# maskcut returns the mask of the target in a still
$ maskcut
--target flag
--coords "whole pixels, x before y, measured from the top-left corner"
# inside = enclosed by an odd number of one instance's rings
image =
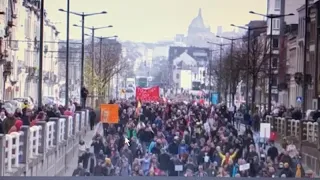
[[[136,115],[139,116],[140,114],[141,108],[142,104],[141,106],[141,102],[142,101],[138,100],[136,110]]]

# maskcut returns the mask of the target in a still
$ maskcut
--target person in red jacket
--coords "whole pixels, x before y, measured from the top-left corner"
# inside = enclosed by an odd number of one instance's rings
[[[8,132],[8,134],[12,133],[13,132],[19,132],[21,129],[21,127],[23,124],[22,120],[19,118],[18,117],[15,121],[15,123],[10,129]]]
[[[73,113],[69,107],[64,113],[64,115],[69,116],[73,116]]]
[[[46,115],[42,110],[31,123],[30,126],[31,127],[37,124],[37,122],[42,121],[44,121],[46,119]]]

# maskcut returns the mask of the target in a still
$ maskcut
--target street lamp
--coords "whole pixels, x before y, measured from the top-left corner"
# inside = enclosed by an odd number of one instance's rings
[[[42,81],[43,61],[44,37],[44,20],[45,16],[44,15],[45,11],[44,6],[44,1],[46,0],[41,0],[40,9],[40,39],[39,56],[39,73],[38,92],[37,91],[38,106],[39,108],[42,107]],[[69,0],[68,0],[68,4],[69,2]]]
[[[84,33],[85,17],[97,15],[103,14],[107,14],[107,12],[105,11],[103,11],[95,13],[89,13],[85,14],[84,12],[80,13],[70,11],[67,11],[63,9],[59,9],[59,11],[68,13],[68,15],[71,14],[78,16],[81,16],[82,21],[82,36],[81,59],[81,89],[84,85],[84,74],[83,76],[84,68]],[[69,28],[70,21],[67,21],[67,25]],[[69,63],[67,63],[67,70],[69,67]],[[69,51],[69,48],[67,48],[67,55]],[[86,106],[81,104],[82,108],[83,107]],[[68,81],[68,80],[69,79],[65,80]],[[65,87],[68,88],[68,86]]]
[[[269,57],[270,55],[268,70],[269,77],[268,92],[268,109],[269,113],[271,113],[271,109],[272,85],[273,74],[272,71],[272,52],[273,28],[273,19],[280,18],[287,16],[291,16],[295,15],[293,13],[285,14],[278,14],[280,15],[274,14],[265,14],[257,13],[253,11],[249,11],[250,14],[253,14],[262,16],[267,18],[270,19],[270,48]]]
[[[232,73],[233,69],[233,45],[234,41],[238,40],[242,40],[244,38],[240,37],[242,38],[230,38],[217,35],[216,37],[223,39],[225,39],[231,41],[231,65],[230,63],[231,69],[231,79],[230,83],[231,83],[230,86],[231,102],[231,106],[235,105],[234,104],[234,88],[235,84],[231,82],[232,80],[233,76],[233,71]]]
[[[228,44],[216,43],[208,41],[207,42],[208,44],[217,45],[220,47],[220,54],[219,67],[219,71],[220,71],[219,75],[218,90],[219,91],[218,98],[219,98],[218,101],[221,102],[221,98],[222,86],[221,88],[222,80],[222,73],[221,75],[222,67],[222,56],[223,46],[230,45]]]
[[[250,61],[250,44],[251,38],[250,40],[251,35],[251,31],[260,29],[264,29],[268,27],[267,26],[257,27],[249,27],[251,26],[246,27],[242,26],[238,26],[234,24],[231,24],[231,26],[236,27],[242,29],[244,29],[248,31],[248,36],[247,53],[247,65],[246,86],[246,104],[247,112],[249,112],[249,82],[250,66],[249,67]],[[255,68],[255,64],[251,67]],[[253,63],[256,63],[254,60]],[[253,106],[253,101],[252,104]]]
[[[112,25],[99,27],[92,27],[80,26],[76,24],[75,24],[72,26],[79,27],[80,27],[84,29],[88,29],[92,31],[92,65],[91,63],[92,72],[91,77],[92,75],[92,82],[94,82],[94,70],[95,54],[94,43],[95,43],[94,39],[95,35],[94,37],[95,33],[95,30],[106,29],[106,28],[110,28],[114,27]],[[94,99],[94,98],[92,95],[92,104]],[[82,73],[82,78],[83,80],[84,76]]]

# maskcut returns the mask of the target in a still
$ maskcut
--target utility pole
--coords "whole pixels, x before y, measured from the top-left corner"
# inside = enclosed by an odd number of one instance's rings
[[[315,60],[316,58],[315,71],[315,84],[318,84],[319,82],[319,68],[318,70],[319,66],[319,61],[318,63],[319,55],[319,40],[320,26],[317,27],[316,36],[316,48],[315,46],[316,52],[316,56]],[[314,94],[316,102],[317,102],[317,110],[319,110],[319,90],[318,85],[313,86],[315,87],[315,94]],[[320,10],[319,5],[320,5],[319,2],[316,2],[316,6],[318,11]],[[319,23],[320,18],[319,15],[319,11],[317,14],[316,16]]]
[[[42,82],[43,64],[43,59],[44,41],[44,17],[45,19],[44,12],[44,6],[45,0],[41,0],[40,24],[40,39],[39,56],[39,71],[38,94],[38,106],[39,108],[42,107]],[[5,93],[4,91],[3,93]]]
[[[69,43],[70,24],[70,0],[67,0],[67,25],[66,42],[66,52],[67,50],[66,55],[66,79],[65,94],[66,92],[65,97],[65,103],[66,107],[68,105],[69,97],[69,88],[68,90],[69,86],[69,48],[70,42]]]
[[[93,26],[91,30],[92,30],[92,60],[91,64],[92,62],[91,66],[92,70],[91,75],[92,83],[96,82],[94,80],[94,71],[95,71],[94,67],[95,59],[95,39],[94,41],[95,36],[94,38],[95,33],[95,29]],[[92,103],[92,107],[94,107],[94,96],[95,92],[94,94],[95,87],[93,85],[92,88],[92,93],[91,91],[92,97],[91,99]]]
[[[116,99],[118,99],[119,89],[118,85],[119,87],[119,73],[117,73],[116,80]]]
[[[303,70],[303,86],[302,91],[303,95],[302,102],[302,112],[304,117],[307,109],[307,107],[305,106],[307,106],[306,102],[307,98],[307,77],[307,55],[308,47],[307,49],[308,43],[308,31],[309,15],[308,10],[309,4],[309,0],[305,0],[305,24],[304,44],[304,53]],[[316,85],[314,86],[317,86],[317,82],[315,82]],[[318,59],[315,60],[318,61]]]
[[[79,16],[81,16],[81,18],[82,26],[79,26],[75,25],[73,26],[80,27],[81,27],[82,31],[81,55],[81,73],[80,90],[83,86],[84,88],[84,48],[85,50],[84,33],[85,35],[84,29],[86,28],[85,25],[85,17],[97,15],[102,14],[107,14],[107,12],[105,11],[100,12],[96,13],[90,13],[86,14],[83,12],[81,13],[69,11],[71,10],[69,8],[67,11],[63,9],[59,9],[59,11],[63,12],[67,12],[68,16],[68,20],[69,20],[69,15],[71,14]],[[70,22],[68,21],[67,24],[68,28],[70,23]],[[68,0],[68,4],[69,2],[71,0]],[[65,87],[68,88],[68,86]]]
[[[81,26],[82,32],[81,31],[82,35],[81,33],[82,38],[81,53],[81,78],[80,82],[81,88],[84,87],[84,56],[85,42],[84,38],[85,39],[84,35],[85,33],[85,15],[83,12],[81,17],[82,19],[82,28]],[[85,106],[84,104],[83,108]]]
[[[100,51],[99,54],[99,76],[102,77],[102,43],[103,39],[101,36],[99,43],[100,43],[99,46],[100,46],[99,51]]]

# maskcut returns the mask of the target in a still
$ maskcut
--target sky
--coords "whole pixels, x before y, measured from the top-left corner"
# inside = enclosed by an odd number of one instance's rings
[[[120,40],[126,40],[138,42],[155,42],[163,40],[172,40],[176,34],[186,34],[189,26],[193,18],[197,16],[199,8],[202,8],[202,14],[206,25],[211,27],[211,31],[215,32],[217,26],[222,26],[224,31],[229,31],[235,29],[229,24],[245,25],[251,20],[257,20],[262,19],[262,17],[248,13],[250,10],[265,14],[266,12],[267,0],[70,0],[71,11],[77,12],[94,13],[104,11],[109,13],[101,15],[86,17],[85,22],[85,26],[90,27],[97,27],[113,25],[113,28],[97,30],[95,36],[109,36],[118,35]],[[57,10],[61,8],[65,10],[67,5],[66,0],[47,0],[45,6],[49,18],[57,27],[60,32],[60,39],[63,40],[66,36],[66,13]],[[81,28],[73,27],[73,24],[81,25],[81,17],[70,14],[70,39],[81,39]],[[90,34],[89,29],[85,32]]]

